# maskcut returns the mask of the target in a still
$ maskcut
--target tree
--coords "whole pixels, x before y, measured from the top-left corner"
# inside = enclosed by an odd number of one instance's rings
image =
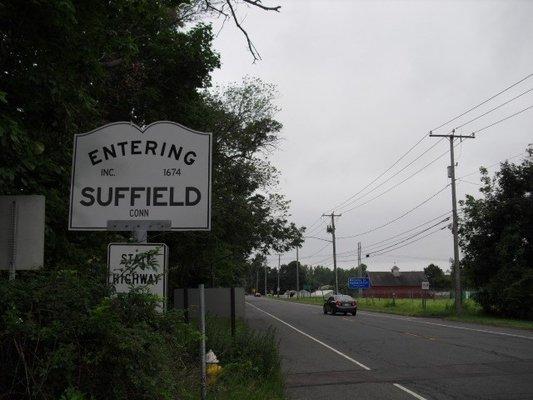
[[[181,22],[174,12],[181,2],[177,0],[131,2],[127,0],[109,2],[88,0],[23,2],[12,0],[2,2],[0,18],[0,144],[0,188],[2,194],[42,194],[46,196],[46,264],[60,266],[78,265],[83,267],[105,262],[105,243],[122,238],[117,234],[68,232],[67,227],[72,139],[74,134],[87,131],[111,121],[126,120],[140,125],[160,119],[186,121],[189,105],[200,100],[198,89],[209,87],[210,72],[219,66],[219,58],[211,46],[213,36],[210,26],[200,23],[188,30],[180,29]]]
[[[273,105],[274,88],[253,79],[218,91],[210,90],[210,73],[219,66],[219,57],[212,47],[213,36],[211,26],[198,22],[184,30],[184,24],[195,19],[182,5],[192,3],[179,0],[139,1],[120,0],[111,2],[90,0],[25,2],[3,1],[0,10],[0,125],[0,194],[43,194],[46,198],[46,233],[45,266],[51,268],[72,267],[90,269],[105,263],[107,242],[125,240],[129,235],[101,232],[69,232],[67,228],[72,140],[74,133],[86,132],[111,121],[127,120],[142,126],[158,120],[173,120],[200,131],[213,132],[213,166],[212,232],[207,233],[151,234],[169,245],[171,257],[171,284],[180,285],[210,282],[217,284],[240,284],[246,273],[248,259],[253,252],[287,251],[301,238],[301,231],[289,221],[288,201],[274,192],[278,174],[268,161],[268,154],[276,145],[281,125],[274,117],[277,110]],[[199,10],[195,17],[204,15]]]
[[[424,268],[424,272],[428,280],[431,289],[449,290],[451,287],[451,283],[450,276],[445,275],[441,268],[434,264],[429,264],[428,267]]]
[[[525,159],[521,165],[502,163],[500,171],[496,173],[493,179],[489,177],[486,169],[481,168],[483,186],[479,189],[485,197],[477,199],[470,195],[461,203],[464,216],[460,226],[461,246],[464,252],[463,263],[464,275],[469,284],[478,290],[477,299],[487,312],[506,316],[533,319],[533,229],[533,164],[531,159]]]

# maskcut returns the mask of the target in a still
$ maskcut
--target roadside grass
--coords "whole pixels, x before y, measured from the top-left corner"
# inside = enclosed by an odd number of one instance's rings
[[[213,350],[222,366],[222,372],[214,383],[210,384],[208,388],[208,395],[209,399],[232,400],[251,398],[255,400],[284,400],[284,383],[281,368],[281,362],[274,330],[270,329],[265,332],[254,331],[241,321],[237,321],[235,338],[232,338],[229,320],[217,318],[207,318],[206,351]]]
[[[423,308],[421,299],[395,299],[394,303],[392,299],[360,298],[358,301],[358,309],[362,310],[417,317],[438,317],[449,320],[495,326],[515,328],[533,330],[533,321],[497,317],[485,314],[479,305],[474,301],[470,299],[464,301],[463,306],[463,313],[460,317],[455,314],[454,303],[453,299],[427,299],[426,304],[426,309]],[[279,300],[291,301],[309,304],[323,305],[324,299],[315,297],[314,298],[286,299],[280,298]]]

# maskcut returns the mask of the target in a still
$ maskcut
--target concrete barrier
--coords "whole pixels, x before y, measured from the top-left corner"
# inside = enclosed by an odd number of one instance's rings
[[[205,288],[205,305],[207,314],[225,318],[231,318],[231,288]],[[189,312],[188,318],[197,319],[199,306],[199,293],[198,288],[189,288],[187,289],[174,289],[174,308],[183,310],[188,308]],[[245,294],[243,286],[234,288],[235,298],[235,318],[245,319]]]

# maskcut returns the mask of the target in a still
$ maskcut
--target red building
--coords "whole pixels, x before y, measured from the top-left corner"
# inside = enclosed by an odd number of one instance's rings
[[[366,297],[385,298],[392,298],[393,296],[397,298],[420,298],[429,296],[428,290],[422,290],[422,282],[428,281],[423,271],[411,271],[401,272],[397,266],[394,266],[390,272],[367,272],[371,285],[370,289],[364,290],[362,294]]]

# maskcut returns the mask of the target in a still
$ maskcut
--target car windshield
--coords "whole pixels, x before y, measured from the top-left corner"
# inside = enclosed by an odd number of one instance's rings
[[[351,301],[355,300],[350,296],[346,295],[339,295],[335,296],[335,299],[341,301]]]

